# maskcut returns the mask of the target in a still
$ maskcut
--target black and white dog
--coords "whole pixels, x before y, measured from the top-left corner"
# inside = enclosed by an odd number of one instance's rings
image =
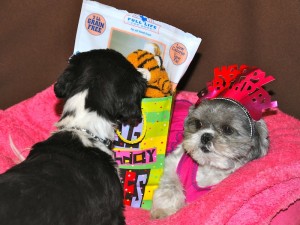
[[[95,50],[75,55],[69,60],[69,64],[54,86],[55,95],[66,100],[61,118],[56,125],[58,129],[50,138],[33,146],[26,160],[12,168],[0,176],[0,224],[7,225],[74,225],[125,224],[122,187],[119,179],[117,166],[113,159],[113,154],[111,145],[114,139],[114,128],[118,122],[133,124],[141,119],[141,100],[144,95],[146,87],[146,81],[138,71],[119,53],[113,50]]]

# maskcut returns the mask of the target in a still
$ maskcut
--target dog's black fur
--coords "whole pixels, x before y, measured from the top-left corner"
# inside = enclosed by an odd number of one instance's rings
[[[26,160],[12,168],[0,176],[0,224],[7,225],[72,225],[125,224],[122,187],[120,183],[115,162],[105,146],[77,130],[68,129],[58,126],[59,130],[48,139],[33,146]],[[67,68],[59,78],[54,88],[56,96],[60,98],[65,98],[67,104],[69,99],[77,94],[88,90],[83,109],[88,112],[96,112],[100,119],[103,118],[113,125],[118,121],[125,122],[133,122],[141,118],[141,101],[146,88],[146,82],[141,75],[123,56],[115,51],[107,49],[108,50],[95,50],[73,56],[70,60]],[[76,117],[76,110],[65,110],[58,124],[65,119],[69,121]],[[81,136],[85,136],[85,140],[90,143],[83,143]]]

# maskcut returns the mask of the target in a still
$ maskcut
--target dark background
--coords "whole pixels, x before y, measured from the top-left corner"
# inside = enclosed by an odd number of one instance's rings
[[[273,98],[277,100],[282,111],[300,119],[300,109],[299,105],[300,91],[299,71],[300,67],[300,0],[250,0],[246,1],[234,0],[219,1],[215,0],[195,0],[177,1],[165,0],[161,1],[121,0],[103,0],[102,3],[155,19],[169,24],[202,38],[203,40],[194,59],[179,86],[180,89],[191,91],[198,91],[204,87],[206,82],[212,79],[214,67],[233,64],[245,64],[259,67],[270,75],[275,76],[276,80],[266,88],[274,93]],[[25,1],[12,0],[0,2],[0,32],[0,108],[4,109],[23,100],[32,96],[52,84],[65,67],[68,58],[72,53],[82,2],[81,0],[29,0]]]

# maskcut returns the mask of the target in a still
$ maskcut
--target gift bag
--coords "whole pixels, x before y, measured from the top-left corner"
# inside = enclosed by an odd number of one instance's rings
[[[118,164],[120,169],[121,179],[124,189],[124,204],[134,207],[141,207],[146,209],[150,209],[153,192],[156,189],[163,171],[166,148],[172,103],[172,96],[159,98],[144,98],[142,102],[142,107],[143,121],[137,127],[127,126],[122,126],[120,133],[118,132],[114,150],[115,159]]]
[[[74,54],[94,49],[111,48],[121,53],[141,72],[148,82],[148,86],[142,104],[143,121],[138,125],[134,127],[123,125],[116,131],[114,153],[115,159],[120,169],[120,177],[124,191],[124,204],[140,208],[151,209],[153,191],[157,188],[163,171],[172,106],[172,101],[177,84],[187,69],[200,44],[201,39],[167,24],[149,18],[143,15],[136,14],[114,8],[94,1],[84,0],[82,6],[75,42]]]

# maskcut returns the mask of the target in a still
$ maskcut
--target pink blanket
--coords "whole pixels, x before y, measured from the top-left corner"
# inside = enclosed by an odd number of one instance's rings
[[[265,120],[268,126],[270,134],[270,150],[267,156],[249,163],[224,180],[208,193],[185,207],[174,215],[162,220],[149,220],[149,211],[127,207],[125,214],[128,225],[138,225],[147,224],[151,225],[160,224],[241,224],[300,224],[300,176],[300,121],[278,110],[276,114],[265,116]],[[63,103],[56,99],[51,86],[39,94],[6,110],[0,110],[0,169],[1,173],[22,160],[28,153],[33,143],[46,139],[55,128],[54,124],[59,118]],[[181,141],[183,120],[187,114],[189,106],[196,101],[196,93],[190,92],[180,92],[176,98],[168,145],[169,152]],[[13,151],[13,145],[21,152]],[[10,145],[10,137],[14,144]]]

